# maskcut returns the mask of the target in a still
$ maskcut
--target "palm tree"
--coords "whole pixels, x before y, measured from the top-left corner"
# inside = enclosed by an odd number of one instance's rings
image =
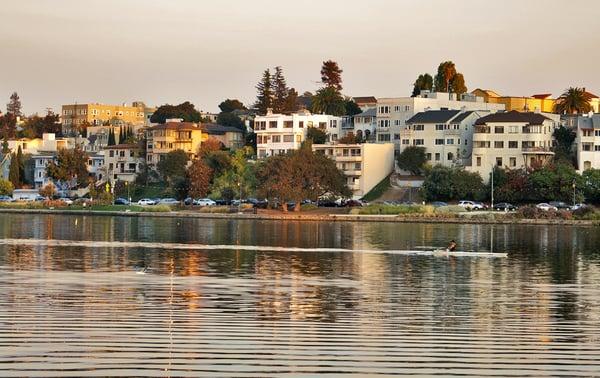
[[[555,112],[562,114],[580,114],[589,112],[593,109],[590,103],[590,94],[586,92],[583,88],[575,87],[569,87],[557,100],[555,106]]]

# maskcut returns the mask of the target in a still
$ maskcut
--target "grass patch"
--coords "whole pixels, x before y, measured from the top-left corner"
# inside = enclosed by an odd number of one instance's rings
[[[398,206],[381,204],[374,204],[364,207],[360,208],[358,213],[362,215],[390,215],[413,214],[422,214],[433,213],[433,208],[430,206],[414,206],[402,205]]]
[[[362,200],[369,202],[371,202],[381,197],[391,186],[390,179],[391,175],[389,175],[385,178],[374,187],[364,196],[363,196]]]

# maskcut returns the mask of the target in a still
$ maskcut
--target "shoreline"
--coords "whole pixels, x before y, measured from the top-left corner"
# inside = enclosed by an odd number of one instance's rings
[[[21,209],[1,208],[0,214],[47,214],[68,215],[101,216],[142,217],[167,218],[217,219],[246,220],[325,222],[379,222],[402,223],[479,224],[512,224],[535,225],[558,225],[581,226],[600,226],[600,221],[584,220],[540,219],[491,219],[463,216],[452,218],[430,217],[403,215],[367,215],[345,214],[297,214],[293,212],[276,214],[230,213],[204,213],[188,211],[152,212],[81,210],[45,209]]]

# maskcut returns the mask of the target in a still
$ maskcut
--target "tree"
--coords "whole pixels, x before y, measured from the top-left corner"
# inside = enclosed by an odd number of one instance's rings
[[[204,158],[209,154],[216,151],[220,151],[223,150],[224,146],[223,145],[220,141],[213,137],[209,137],[208,139],[202,142],[200,146],[198,151],[198,155],[200,158]]]
[[[338,139],[338,143],[341,144],[352,144],[357,143],[357,138],[354,134],[353,132],[349,132],[348,134],[343,137]]]
[[[2,144],[2,154],[6,154],[10,152],[8,141],[6,136],[5,135]]]
[[[84,187],[88,185],[88,178],[89,176],[86,165],[88,158],[87,154],[82,150],[80,146],[77,146],[73,149],[68,149],[64,148],[59,150],[57,154],[56,161],[50,161],[47,166],[46,170],[49,177],[57,181],[67,184],[68,188],[71,189],[78,187]]]
[[[283,70],[280,66],[276,66],[275,71],[271,79],[272,83],[273,100],[272,104],[273,112],[276,113],[282,113],[286,111],[287,99],[289,92],[285,78],[283,74]]]
[[[164,158],[158,162],[157,167],[159,173],[165,182],[172,186],[175,177],[185,177],[186,172],[186,168],[189,158],[185,151],[179,149],[170,152],[166,154]]]
[[[307,134],[306,139],[311,141],[314,144],[322,144],[326,143],[327,139],[327,134],[322,130],[318,128],[314,127],[308,127],[307,130]]]
[[[337,116],[342,116],[346,114],[346,110],[345,101],[340,92],[333,87],[325,87],[318,90],[312,100],[312,107],[311,112],[319,114],[325,114]]]
[[[14,154],[11,154],[11,159],[9,167],[9,179],[13,186],[14,187],[16,188],[20,187],[19,165],[17,159],[16,154],[12,153]]]
[[[434,80],[435,85],[435,89],[437,92],[464,93],[467,91],[465,84],[464,76],[457,72],[455,65],[452,61],[446,61],[441,63],[438,67],[437,73]]]
[[[218,105],[220,110],[224,113],[228,113],[232,112],[236,110],[246,110],[248,109],[244,106],[242,102],[236,99],[227,99],[223,101]]]
[[[57,192],[55,185],[53,183],[49,183],[39,189],[39,192],[40,196],[51,199],[56,196]]]
[[[238,116],[233,113],[227,113],[223,112],[218,114],[217,119],[217,123],[221,125],[226,126],[235,127],[245,133],[246,129],[244,122]]]
[[[342,82],[341,75],[343,71],[339,67],[337,62],[330,60],[324,61],[321,70],[321,80],[324,85],[328,88],[333,88],[337,92],[342,91]]]
[[[553,131],[553,136],[557,142],[553,149],[555,153],[554,160],[557,161],[561,160],[565,160],[571,163],[573,162],[574,156],[572,149],[572,147],[576,137],[576,133],[572,130],[562,125]]]
[[[233,197],[242,198],[252,196],[256,187],[256,175],[254,165],[248,162],[249,158],[254,154],[253,150],[247,147],[245,147],[235,151],[229,160],[230,164],[227,169],[222,169],[220,173],[216,173],[211,188],[212,196],[216,198],[226,198],[233,194]]]
[[[298,106],[298,92],[293,88],[289,88],[288,91],[286,98],[286,103],[284,108],[284,112],[288,113],[292,113],[297,111],[299,107]]]
[[[0,178],[0,195],[12,196],[14,189],[13,183],[12,185],[11,181]]]
[[[119,135],[118,144],[122,144],[124,141],[125,140],[124,127],[120,127],[119,130]]]
[[[156,111],[151,115],[150,121],[154,123],[165,123],[167,119],[177,119],[175,118],[183,119],[184,122],[192,122],[196,123],[200,122],[201,118],[200,112],[196,110],[194,105],[188,101],[175,105],[165,104],[156,109]]]
[[[450,87],[452,92],[458,94],[462,94],[467,92],[467,88],[465,84],[465,81],[464,77],[462,73],[456,73],[453,77],[450,83]]]
[[[194,198],[202,198],[207,196],[210,186],[212,179],[213,170],[201,159],[195,159],[190,166],[187,171],[187,175],[189,184],[189,195]]]
[[[414,175],[418,175],[422,173],[425,164],[427,160],[426,155],[425,148],[421,147],[413,146],[409,146],[404,149],[397,157],[398,166],[402,169],[410,172]]]
[[[502,202],[519,203],[524,201],[528,198],[528,194],[530,190],[528,180],[528,173],[523,169],[503,169],[499,167],[494,167],[494,197],[497,202]]]
[[[260,82],[256,85],[257,93],[257,100],[254,106],[259,114],[267,114],[267,109],[272,108],[273,104],[272,81],[271,74],[269,68],[263,72],[263,76]]]
[[[419,75],[415,82],[413,86],[413,91],[411,97],[415,97],[420,94],[421,90],[427,90],[432,91],[433,89],[433,78],[430,74],[426,73]]]
[[[15,116],[20,116],[22,115],[21,110],[21,102],[17,92],[13,92],[11,96],[10,95],[10,100],[8,104],[7,105],[7,113],[11,113]]]
[[[20,185],[25,182],[25,160],[22,151],[21,146],[19,145],[16,156],[17,166],[19,174],[19,185]]]
[[[355,115],[362,113],[362,110],[354,100],[350,98],[346,98],[344,101],[345,109],[345,115],[348,116],[352,117]]]
[[[111,127],[109,130],[108,141],[107,140],[107,145],[110,146],[116,145],[115,135],[114,130],[115,129]]]
[[[600,203],[600,169],[587,169],[582,174],[584,185],[583,189],[585,197],[588,201],[595,203]]]
[[[16,126],[16,122],[17,120],[15,115],[11,113],[7,113],[0,116],[0,132],[4,139],[11,138],[15,138],[17,129]]]
[[[33,138],[41,138],[44,133],[50,133],[59,134],[61,130],[61,126],[59,122],[59,116],[55,114],[50,111],[46,116],[42,117],[35,115],[26,119],[22,127],[23,129],[21,133],[22,137]]]
[[[584,188],[584,179],[575,170],[572,165],[559,162],[554,164],[550,164],[536,169],[529,173],[528,180],[528,201],[551,201],[555,200],[560,201],[571,202],[573,197],[573,183],[577,187]]]
[[[591,98],[590,94],[585,91],[585,89],[577,87],[570,87],[556,100],[555,107],[555,112],[562,114],[580,114],[592,111],[592,107],[590,103]]]
[[[480,200],[486,197],[483,181],[479,174],[465,171],[462,167],[447,167],[440,165],[436,165],[426,174],[425,179],[421,188],[421,192],[424,199],[430,201],[442,201],[468,199]]]

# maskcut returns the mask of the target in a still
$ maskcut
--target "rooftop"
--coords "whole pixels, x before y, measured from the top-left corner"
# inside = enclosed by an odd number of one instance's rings
[[[119,145],[114,145],[105,147],[105,149],[137,149],[140,147],[136,144],[117,144]]]
[[[488,123],[524,123],[536,125],[541,125],[545,121],[551,119],[539,113],[529,112],[521,112],[513,110],[509,112],[499,112],[490,114],[480,118],[476,121],[475,125],[484,125]]]
[[[376,117],[377,113],[377,109],[373,108],[371,108],[359,114],[354,115],[354,117]]]
[[[200,129],[197,124],[190,122],[165,122],[167,123],[157,125],[149,128],[149,130],[176,130],[180,131],[191,130],[198,130]]]
[[[243,133],[243,130],[239,129],[239,128],[221,125],[213,123],[203,123],[200,127],[203,131],[210,135],[222,135],[228,132],[237,133]]]
[[[376,103],[377,101],[376,97],[372,96],[364,96],[362,97],[353,97],[354,102],[358,104],[361,103]]]
[[[428,110],[430,111],[421,112],[416,114],[405,122],[408,124],[417,123],[429,124],[430,123],[444,123],[448,122],[456,116],[461,110]]]

